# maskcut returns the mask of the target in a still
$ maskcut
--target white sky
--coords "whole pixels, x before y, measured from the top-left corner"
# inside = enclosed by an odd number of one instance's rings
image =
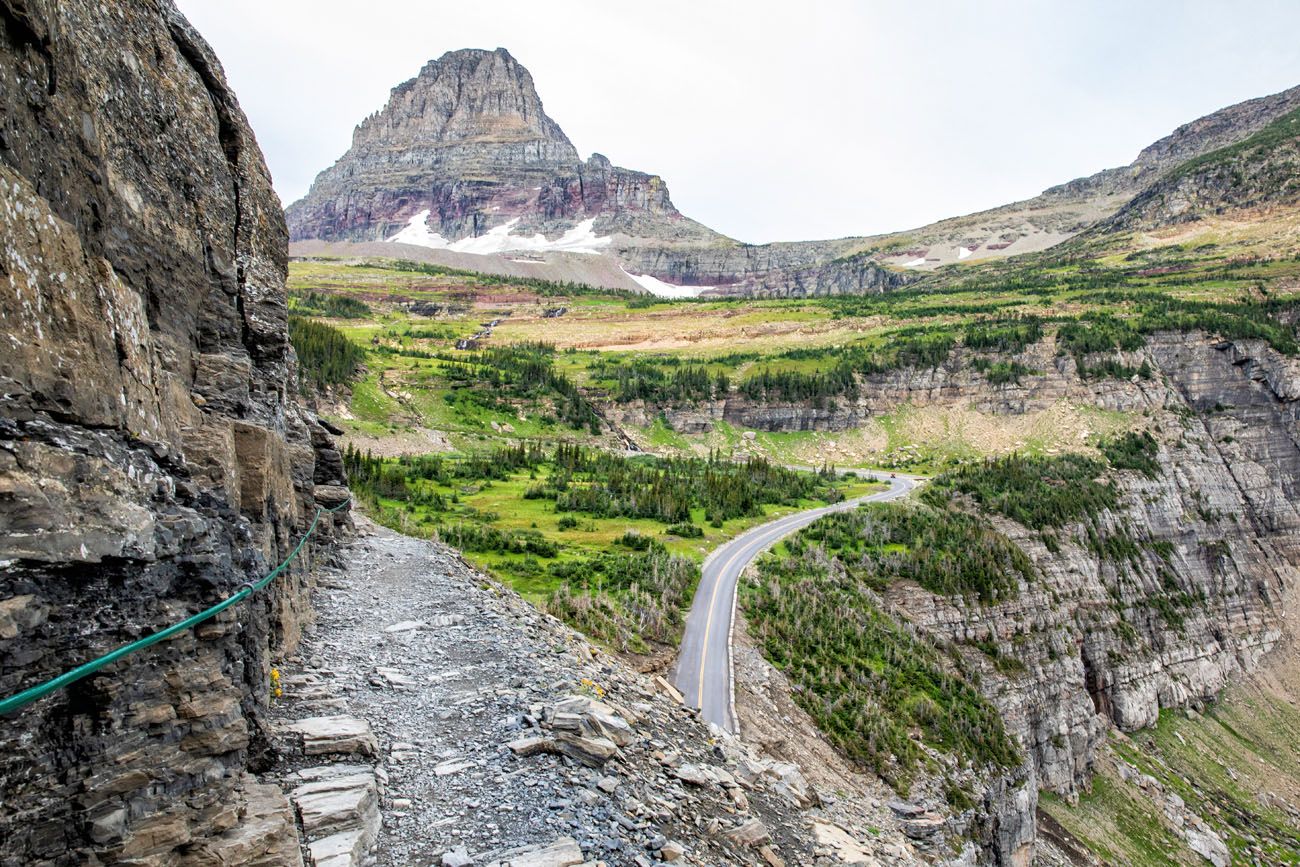
[[[1189,120],[1231,103],[1300,85],[1300,3],[1295,0],[802,0],[655,0],[651,2],[524,0],[178,0],[178,4],[215,48],[253,126],[285,203],[301,197],[317,173],[347,150],[355,124],[385,103],[389,90],[449,49],[505,47],[530,70],[548,112],[585,156],[598,150],[618,165],[663,175],[681,212],[744,241],[801,240],[899,230],[1032,196],[1048,186],[1131,161],[1140,148]]]

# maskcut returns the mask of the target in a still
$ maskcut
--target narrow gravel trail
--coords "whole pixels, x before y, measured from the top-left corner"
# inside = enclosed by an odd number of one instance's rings
[[[568,846],[585,860],[613,865],[649,865],[676,845],[698,864],[814,863],[805,810],[812,795],[792,791],[789,773],[775,771],[736,740],[716,744],[695,709],[678,704],[653,678],[637,673],[512,593],[488,581],[444,546],[402,536],[359,518],[360,537],[345,550],[342,571],[324,570],[314,599],[317,615],[297,655],[285,668],[285,696],[275,711],[282,721],[339,714],[368,719],[377,737],[382,824],[373,856],[378,865],[418,865],[511,863],[517,847]],[[566,730],[588,718],[569,712],[586,694],[626,726],[601,742],[573,738]],[[546,748],[522,750],[529,741],[548,743]],[[562,858],[537,864],[580,863]]]

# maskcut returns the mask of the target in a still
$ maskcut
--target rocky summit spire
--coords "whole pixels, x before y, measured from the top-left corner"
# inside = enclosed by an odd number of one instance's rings
[[[493,51],[466,49],[449,52],[425,65],[416,77],[394,88],[384,109],[357,126],[349,157],[379,159],[398,151],[411,171],[531,166],[572,167],[580,161],[576,150],[557,124],[546,115],[529,72],[502,47]]]
[[[564,233],[578,220],[601,218],[604,230],[634,233],[659,219],[680,220],[661,178],[615,167],[598,154],[584,163],[562,129],[545,112],[529,72],[502,47],[494,51],[467,49],[449,52],[425,65],[416,77],[394,88],[385,107],[357,126],[349,152],[317,178],[307,196],[286,210],[293,239],[382,240],[405,228],[449,241],[479,236],[508,222],[516,232]]]

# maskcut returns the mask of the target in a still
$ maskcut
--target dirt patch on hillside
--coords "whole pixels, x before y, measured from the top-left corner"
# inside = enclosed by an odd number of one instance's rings
[[[341,445],[349,446],[363,453],[368,452],[377,457],[396,457],[453,451],[454,447],[443,432],[427,428],[418,428],[414,430],[401,431],[382,435],[377,435],[355,432],[338,438]]]
[[[871,320],[855,320],[850,324],[842,320],[797,318],[781,319],[775,310],[769,320],[743,309],[702,311],[671,309],[664,311],[635,311],[631,314],[575,311],[560,321],[539,317],[516,316],[498,328],[499,337],[506,342],[525,340],[546,340],[558,348],[617,352],[683,350],[732,351],[743,344],[767,350],[789,346],[825,345],[852,340],[873,324]]]
[[[827,462],[840,465],[902,464],[911,455],[921,463],[1006,454],[1017,451],[1051,454],[1063,452],[1091,451],[1096,438],[1129,429],[1141,422],[1138,418],[1062,401],[1046,409],[1013,415],[987,413],[965,404],[901,408],[885,416],[869,419],[862,427],[847,431],[824,433],[793,449],[794,459],[815,466]]]

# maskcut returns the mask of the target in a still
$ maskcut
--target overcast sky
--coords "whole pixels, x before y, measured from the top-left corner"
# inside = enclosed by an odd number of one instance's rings
[[[748,0],[656,0],[649,2],[526,0],[178,0],[180,7],[214,46],[248,115],[286,204],[303,195],[316,174],[346,151],[355,124],[383,105],[391,88],[449,49],[505,47],[531,71],[546,108],[585,157],[595,150],[622,166],[662,175],[680,211],[728,235],[750,242],[836,237],[903,229],[1032,196],[1048,186],[1132,160],[1140,148],[1185,122],[1223,106],[1300,84],[1300,3],[1295,0],[888,0]]]

